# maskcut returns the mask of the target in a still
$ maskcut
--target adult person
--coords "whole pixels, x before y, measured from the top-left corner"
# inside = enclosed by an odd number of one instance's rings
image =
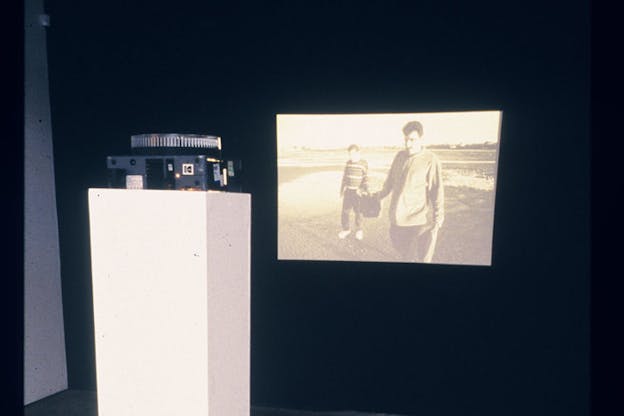
[[[441,163],[436,155],[424,147],[424,134],[422,124],[418,121],[409,121],[403,128],[404,142],[405,148],[397,153],[393,161],[389,172],[381,190],[374,194],[380,200],[392,193],[389,210],[390,222],[390,235],[392,244],[406,262],[417,262],[430,263],[433,257],[438,232],[444,221],[444,189],[443,185]]]

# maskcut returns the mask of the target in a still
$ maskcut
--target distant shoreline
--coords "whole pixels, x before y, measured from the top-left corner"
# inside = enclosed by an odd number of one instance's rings
[[[342,172],[341,167],[331,166],[307,166],[303,167],[299,166],[278,166],[278,185],[286,183],[291,182],[305,175],[310,174],[321,172],[332,171]]]
[[[438,151],[451,151],[464,150],[488,152],[496,151],[498,147],[498,143],[486,146],[479,144],[459,146],[457,145],[425,145],[425,148]],[[278,153],[283,152],[307,152],[311,151],[316,152],[328,152],[345,151],[345,147],[327,148],[301,147],[291,147],[289,148],[284,148],[278,149]],[[385,146],[362,146],[359,148],[363,151],[399,151],[405,148],[402,146],[387,147]]]

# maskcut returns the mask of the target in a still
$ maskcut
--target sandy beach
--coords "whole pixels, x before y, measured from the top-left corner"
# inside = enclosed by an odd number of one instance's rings
[[[339,189],[342,177],[342,168],[338,166],[310,167],[291,166],[280,166],[278,170],[278,258],[282,260],[316,260],[349,261],[401,262],[400,258],[391,245],[388,233],[389,225],[388,213],[389,197],[382,202],[382,212],[378,218],[365,218],[363,223],[364,239],[360,241],[350,236],[343,240],[338,239],[337,235],[340,230],[341,199],[339,195]],[[445,185],[445,203],[446,217],[444,227],[440,230],[433,263],[447,264],[490,265],[491,251],[494,191],[479,189],[479,185],[472,187],[455,180],[459,186]],[[385,178],[384,169],[379,169],[369,173],[370,187],[372,192],[379,190]]]

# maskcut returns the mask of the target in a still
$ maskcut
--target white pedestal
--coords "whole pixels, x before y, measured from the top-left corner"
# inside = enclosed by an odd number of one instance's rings
[[[249,416],[250,333],[250,195],[241,193],[112,189],[89,189],[89,196],[98,407],[99,416],[173,415],[198,416]]]

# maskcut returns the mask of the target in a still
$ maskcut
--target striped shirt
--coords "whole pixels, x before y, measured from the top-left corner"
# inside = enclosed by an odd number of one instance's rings
[[[360,190],[364,192],[368,192],[368,179],[367,175],[368,169],[368,165],[366,161],[362,159],[356,162],[347,161],[344,171],[341,187],[341,192],[347,189],[356,190]]]

